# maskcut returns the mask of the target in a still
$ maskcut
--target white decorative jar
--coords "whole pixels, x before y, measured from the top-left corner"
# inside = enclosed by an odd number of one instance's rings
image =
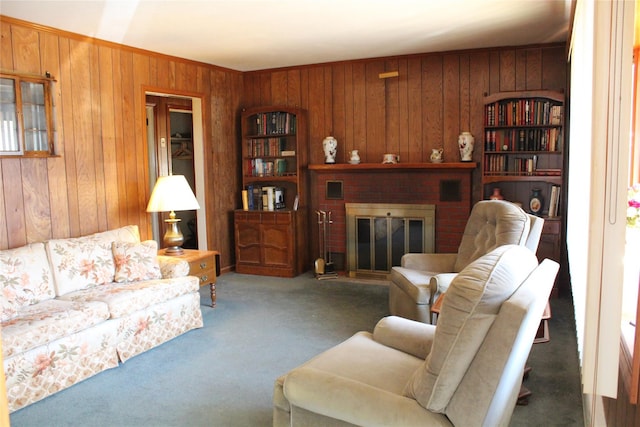
[[[337,141],[333,136],[329,136],[323,139],[323,147],[325,158],[325,164],[334,164],[335,162],[337,150]]]
[[[458,138],[458,143],[460,151],[461,161],[464,162],[469,162],[473,160],[474,139],[473,135],[469,132],[464,131],[460,134]]]
[[[352,164],[359,164],[361,160],[359,155],[358,150],[352,150],[351,153],[349,163]]]

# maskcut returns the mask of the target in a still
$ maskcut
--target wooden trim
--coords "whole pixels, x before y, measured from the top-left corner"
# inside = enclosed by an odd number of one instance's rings
[[[477,162],[461,162],[457,163],[402,163],[392,164],[364,163],[352,165],[353,164],[312,164],[308,166],[309,170],[321,172],[358,172],[388,170],[392,171],[405,170],[422,170],[426,169],[449,170],[474,170],[477,166]]]

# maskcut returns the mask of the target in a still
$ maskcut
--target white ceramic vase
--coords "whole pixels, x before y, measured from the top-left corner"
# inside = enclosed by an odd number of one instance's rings
[[[333,136],[329,136],[323,139],[323,149],[325,157],[325,164],[334,164],[336,160],[337,146],[337,141]]]
[[[460,151],[461,161],[464,162],[469,162],[473,160],[474,139],[473,135],[469,132],[462,132],[458,138],[458,143]]]

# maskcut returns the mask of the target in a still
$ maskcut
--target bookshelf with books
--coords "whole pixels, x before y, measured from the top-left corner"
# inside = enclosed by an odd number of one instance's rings
[[[242,137],[242,208],[235,211],[236,272],[291,277],[300,274],[307,263],[306,244],[304,237],[306,221],[305,217],[307,149],[306,113],[301,109],[288,107],[258,107],[244,110],[241,115]]]
[[[564,174],[563,170],[565,97],[563,92],[551,91],[522,91],[518,92],[503,92],[485,96],[484,103],[484,124],[482,178],[482,189],[484,198],[488,199],[499,187],[499,192],[505,199],[522,205],[524,210],[532,214],[535,209],[529,206],[534,193],[537,200],[542,199],[542,209],[535,214],[545,217],[545,221],[538,251],[538,257],[542,259],[546,257],[560,261],[562,203]]]

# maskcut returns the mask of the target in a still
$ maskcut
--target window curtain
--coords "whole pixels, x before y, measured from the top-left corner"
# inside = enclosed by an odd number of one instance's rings
[[[634,2],[577,0],[570,44],[571,82],[570,97],[570,138],[568,158],[567,225],[567,245],[570,277],[575,307],[578,347],[582,371],[583,392],[588,395],[597,395],[615,398],[617,394],[618,365],[626,217],[626,200],[630,130]]]

